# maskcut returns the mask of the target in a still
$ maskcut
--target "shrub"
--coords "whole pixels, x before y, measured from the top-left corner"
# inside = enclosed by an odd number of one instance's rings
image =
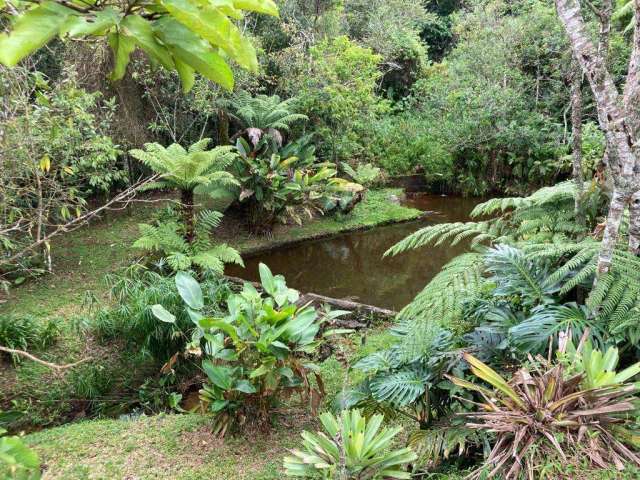
[[[31,315],[22,315],[9,314],[0,316],[0,345],[13,349],[23,350],[38,349],[42,349],[53,343],[59,332],[57,324],[57,319],[50,319],[45,321]],[[15,355],[11,355],[12,361],[16,363],[20,362],[21,357]]]
[[[624,467],[625,462],[640,466],[640,459],[632,450],[638,446],[635,427],[639,387],[633,384],[617,383],[590,389],[584,374],[569,375],[562,363],[554,363],[539,357],[536,364],[530,367],[522,366],[508,381],[469,353],[463,356],[471,367],[472,373],[492,386],[493,390],[453,377],[449,378],[458,386],[477,392],[482,399],[480,412],[465,414],[470,420],[467,427],[496,433],[494,445],[482,468],[475,472],[471,478],[483,478],[488,470],[492,476],[500,472],[506,480],[518,478],[525,473],[531,477],[556,458],[563,469],[568,465],[580,465],[584,458],[590,459],[594,468]],[[566,337],[559,350],[562,354],[566,347]]]
[[[384,417],[380,415],[375,415],[368,419],[362,416],[361,411],[357,410],[344,410],[338,419],[330,413],[320,414],[320,420],[326,432],[310,433],[306,431],[302,433],[304,450],[291,450],[292,456],[285,457],[284,462],[285,471],[288,476],[343,480],[374,479],[392,478],[399,479],[411,479],[411,474],[405,471],[404,466],[414,460],[416,456],[410,448],[391,449],[392,440],[402,429],[398,427],[391,429],[381,427]]]
[[[309,117],[310,123],[322,141],[319,145],[321,154],[335,161],[341,160],[346,161],[356,157],[368,157],[371,125],[379,115],[388,110],[388,103],[376,94],[377,83],[382,75],[378,68],[381,58],[369,49],[357,45],[344,36],[329,40],[325,40],[310,49],[310,58],[307,62],[307,67],[297,78],[293,79],[297,93],[300,110]]]
[[[222,437],[233,424],[240,426],[250,419],[261,426],[266,426],[273,407],[285,391],[298,391],[310,400],[313,407],[317,406],[324,393],[322,380],[318,372],[319,368],[308,359],[315,352],[319,344],[317,337],[322,323],[327,319],[336,317],[343,312],[334,312],[322,318],[314,308],[307,306],[300,308],[295,303],[298,299],[298,292],[287,287],[282,275],[273,276],[267,266],[261,263],[259,268],[264,294],[260,294],[250,283],[245,283],[242,292],[230,296],[227,300],[228,315],[221,317],[205,316],[203,308],[203,293],[197,281],[186,274],[176,276],[176,283],[192,319],[198,326],[186,351],[203,356],[202,367],[207,379],[200,392],[201,400],[216,417],[216,432]],[[156,317],[164,323],[173,324],[177,318],[163,306],[157,304],[153,310]],[[312,376],[317,385],[313,387]],[[336,333],[329,331],[325,335]]]
[[[338,171],[331,162],[316,163],[314,155],[300,145],[295,150],[305,152],[304,156],[290,156],[283,158],[282,154],[294,153],[294,147],[289,145],[277,153],[270,153],[271,149],[267,148],[263,154],[252,150],[250,145],[243,139],[238,139],[237,146],[239,157],[233,167],[235,175],[241,186],[239,197],[240,205],[245,209],[250,227],[256,231],[269,231],[277,221],[285,221],[289,217],[301,224],[300,208],[310,217],[314,210],[328,211],[338,207],[347,211],[354,206],[357,201],[356,195],[362,190],[363,186],[336,177]]]

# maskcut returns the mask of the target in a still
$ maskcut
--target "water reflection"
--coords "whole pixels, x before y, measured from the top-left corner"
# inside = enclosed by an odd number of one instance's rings
[[[409,206],[430,212],[427,218],[421,221],[383,227],[363,232],[357,232],[326,240],[311,241],[300,245],[285,248],[245,259],[246,268],[234,267],[228,269],[228,274],[252,280],[258,280],[258,264],[263,261],[276,273],[283,274],[290,286],[304,292],[313,292],[337,298],[345,298],[386,308],[399,309],[406,305],[439,270],[451,259],[465,250],[464,246],[451,246],[430,247],[405,253],[395,257],[383,259],[382,255],[389,247],[424,225],[456,221],[465,221],[478,199],[449,196],[420,195],[408,199],[405,203]]]

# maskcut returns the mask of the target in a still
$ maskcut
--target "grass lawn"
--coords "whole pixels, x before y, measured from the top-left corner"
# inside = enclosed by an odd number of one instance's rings
[[[133,205],[130,213],[118,212],[57,239],[53,245],[54,273],[13,289],[0,306],[0,316],[10,313],[35,315],[41,318],[55,318],[61,334],[54,345],[46,351],[33,352],[45,360],[67,364],[89,355],[101,359],[97,365],[125,387],[134,386],[136,380],[129,378],[132,370],[140,370],[143,366],[132,367],[127,358],[122,358],[116,345],[100,345],[78,332],[74,318],[81,318],[92,301],[109,302],[108,291],[104,281],[105,274],[116,271],[133,261],[142,254],[131,249],[131,245],[139,235],[137,225],[150,219],[158,204],[141,203]],[[6,363],[0,364],[0,409],[15,409],[29,412],[23,427],[54,425],[74,415],[73,400],[78,392],[70,388],[68,378],[55,375],[45,367],[26,360],[16,367]],[[420,215],[419,211],[390,202],[388,197],[402,193],[397,188],[369,192],[364,200],[349,214],[338,218],[333,216],[319,217],[301,226],[283,226],[278,228],[273,237],[252,237],[240,231],[237,235],[224,239],[241,251],[267,246],[282,239],[299,239],[333,234],[352,229],[371,227],[380,224],[411,219]],[[90,364],[85,364],[70,375],[96,374],[89,371]]]
[[[318,430],[318,423],[310,413],[308,405],[302,404],[295,395],[279,412],[275,426],[268,432],[250,430],[238,435],[228,435],[223,441],[211,435],[211,417],[195,414],[163,414],[150,417],[143,416],[133,419],[108,419],[81,421],[31,434],[26,437],[26,442],[37,451],[46,469],[44,479],[63,479],[67,480],[94,479],[276,479],[284,478],[281,470],[282,460],[288,449],[299,447],[301,430]],[[346,384],[358,380],[346,375],[347,365],[372,352],[387,347],[392,340],[386,325],[380,325],[366,334],[356,333],[342,339],[333,355],[322,363],[321,367],[327,393],[324,408]]]

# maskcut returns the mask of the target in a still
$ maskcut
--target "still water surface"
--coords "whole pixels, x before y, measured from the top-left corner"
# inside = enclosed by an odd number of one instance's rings
[[[404,204],[421,210],[430,212],[425,219],[419,221],[380,227],[367,231],[351,233],[328,239],[312,241],[245,258],[245,268],[235,267],[228,270],[228,274],[254,281],[259,280],[258,267],[259,262],[266,263],[274,273],[284,275],[289,286],[304,292],[311,292],[336,298],[345,298],[364,303],[397,310],[406,305],[447,262],[465,250],[465,246],[452,246],[429,247],[403,253],[395,257],[382,258],[383,253],[394,244],[423,226],[438,223],[468,220],[469,213],[480,200],[453,196],[419,195],[407,199]]]

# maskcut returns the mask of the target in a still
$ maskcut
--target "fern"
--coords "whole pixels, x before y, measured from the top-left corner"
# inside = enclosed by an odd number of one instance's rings
[[[371,379],[369,385],[373,398],[378,402],[386,402],[398,407],[406,406],[416,401],[417,398],[424,394],[428,377],[426,372],[410,368],[390,373],[380,374]]]
[[[443,268],[415,298],[412,302],[400,311],[398,317],[399,321],[406,320],[419,324],[415,327],[418,329],[431,322],[446,326],[461,323],[464,303],[478,294],[484,282],[482,275],[484,270],[483,257],[481,253],[468,253],[457,257],[447,264]]]
[[[465,427],[458,418],[446,417],[429,428],[416,430],[409,435],[408,444],[419,457],[414,464],[414,471],[418,472],[433,469],[452,455],[462,457],[466,455],[469,451],[482,443],[482,434],[478,431]]]
[[[282,101],[278,95],[271,96],[263,95],[252,96],[247,91],[239,91],[228,103],[232,111],[232,115],[244,129],[258,129],[262,131],[277,130],[288,131],[293,123],[309,119],[306,115],[293,112],[295,100],[297,99],[293,98]]]
[[[145,150],[135,149],[129,151],[130,155],[137,159],[160,175],[160,180],[147,185],[147,189],[175,188],[184,191],[193,191],[197,186],[216,185],[230,187],[239,184],[232,175],[225,171],[235,159],[237,155],[232,146],[220,146],[208,151],[205,150],[211,139],[203,139],[190,147],[188,151],[178,144],[173,144],[166,148],[156,143],[145,143]]]

